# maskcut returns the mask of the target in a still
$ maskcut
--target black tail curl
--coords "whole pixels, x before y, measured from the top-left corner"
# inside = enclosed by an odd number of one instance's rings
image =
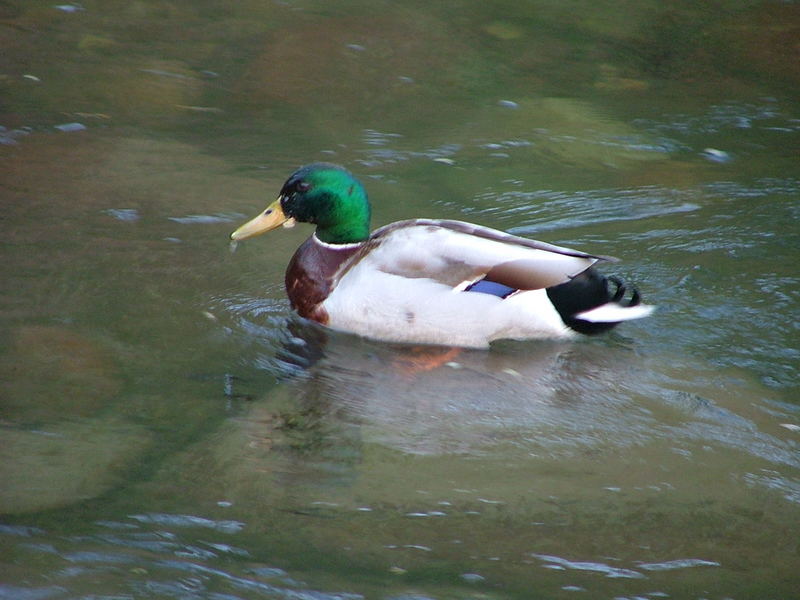
[[[579,333],[589,335],[598,334],[609,330],[616,326],[619,322],[592,322],[575,318],[576,315],[611,302],[616,303],[624,307],[635,306],[641,304],[641,296],[636,288],[631,288],[631,295],[626,298],[628,287],[623,280],[615,276],[607,277],[590,268],[566,282],[546,289],[549,298],[559,314],[563,322],[571,329]]]
[[[621,279],[615,276],[611,276],[606,278],[607,281],[615,285],[616,289],[613,295],[610,299],[611,302],[614,302],[626,307],[635,306],[641,304],[641,298],[637,288],[632,288],[631,297],[627,300],[623,300],[627,289],[625,282]]]

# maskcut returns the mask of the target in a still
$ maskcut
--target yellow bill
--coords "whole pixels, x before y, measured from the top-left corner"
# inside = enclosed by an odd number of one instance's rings
[[[280,198],[268,206],[266,210],[234,231],[230,236],[232,241],[241,241],[270,231],[282,225],[285,227],[292,227],[295,223],[294,219],[286,216],[283,211],[281,205]]]

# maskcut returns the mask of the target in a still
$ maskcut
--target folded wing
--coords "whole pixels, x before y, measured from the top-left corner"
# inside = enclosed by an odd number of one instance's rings
[[[495,230],[457,221],[419,219],[395,223],[375,231],[360,256],[354,256],[352,264],[367,262],[373,269],[408,278],[427,278],[453,288],[465,288],[481,280],[497,283],[512,289],[529,290],[541,289],[567,282],[600,260],[614,260],[607,257],[596,256],[553,245],[517,237]]]

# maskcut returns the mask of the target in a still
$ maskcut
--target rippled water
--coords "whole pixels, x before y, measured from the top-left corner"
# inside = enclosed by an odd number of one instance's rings
[[[800,119],[794,38],[800,18],[793,3],[742,5],[550,3],[327,3],[53,4],[0,2],[2,108],[0,112],[0,180],[3,257],[0,268],[0,599],[240,598],[436,600],[454,598],[794,598],[799,588],[800,439],[798,302],[800,298]],[[374,205],[375,225],[418,216],[462,219],[622,259],[604,268],[636,283],[657,313],[602,337],[576,342],[501,342],[489,352],[382,345],[321,328],[292,316],[282,288],[284,265],[310,231],[302,225],[229,249],[228,233],[273,198],[290,170],[313,159],[341,162],[363,179]]]

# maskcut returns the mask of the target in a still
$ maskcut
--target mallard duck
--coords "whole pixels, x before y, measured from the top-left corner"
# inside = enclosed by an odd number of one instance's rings
[[[596,262],[617,260],[510,235],[490,228],[455,220],[415,219],[392,223],[369,233],[371,210],[363,185],[344,167],[326,163],[313,163],[296,170],[284,184],[277,199],[266,210],[230,234],[234,243],[298,221],[316,225],[316,231],[297,249],[286,270],[285,283],[289,301],[299,315],[332,328],[383,341],[484,348],[497,339],[565,338],[607,331],[622,321],[646,317],[653,307],[642,304],[637,290],[628,293],[621,279],[605,277],[592,267]]]

